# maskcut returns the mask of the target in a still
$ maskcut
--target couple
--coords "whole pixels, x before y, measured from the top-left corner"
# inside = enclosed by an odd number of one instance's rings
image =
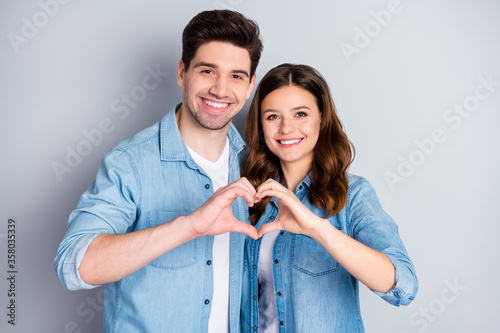
[[[393,305],[407,305],[415,296],[417,284],[414,268],[399,237],[396,224],[382,209],[371,186],[362,178],[348,174],[347,170],[353,158],[353,149],[341,126],[326,82],[316,70],[304,65],[283,64],[269,71],[259,83],[246,120],[246,147],[231,121],[250,96],[256,81],[255,73],[262,49],[258,25],[235,11],[204,11],[193,18],[183,31],[183,50],[177,73],[177,84],[183,88],[182,103],[173,108],[161,121],[119,144],[104,157],[95,180],[70,215],[67,231],[54,262],[59,281],[68,289],[88,289],[103,284],[105,289],[104,332],[363,332],[358,296],[358,280]]]

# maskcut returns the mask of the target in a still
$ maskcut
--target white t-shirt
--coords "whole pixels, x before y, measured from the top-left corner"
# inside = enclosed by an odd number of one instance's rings
[[[210,333],[229,332],[229,282],[230,260],[230,233],[223,234],[214,236],[212,259],[213,271],[213,293],[208,332]],[[229,141],[227,140],[222,154],[216,162],[212,162],[199,155],[188,147],[189,152],[196,163],[202,168],[212,181],[213,189],[214,192],[221,187],[228,185],[229,173]]]
[[[273,250],[274,244],[280,230],[275,230],[262,236],[258,265],[258,279],[260,287],[260,294],[258,303],[259,311],[259,332],[268,333],[274,333],[279,331],[275,298],[275,293],[273,273]]]

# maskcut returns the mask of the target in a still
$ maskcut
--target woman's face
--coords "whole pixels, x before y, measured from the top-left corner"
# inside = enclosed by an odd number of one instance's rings
[[[311,93],[304,89],[296,86],[286,86],[273,91],[265,97],[261,104],[261,119],[264,136],[267,147],[279,158],[282,165],[288,163],[306,163],[309,168],[313,160],[313,150],[317,142],[319,136],[321,117],[315,98]]]

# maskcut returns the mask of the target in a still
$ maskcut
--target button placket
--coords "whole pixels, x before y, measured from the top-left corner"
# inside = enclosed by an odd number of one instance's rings
[[[277,291],[275,295],[276,300],[277,314],[280,326],[284,326],[284,321],[279,320],[285,318],[283,313],[284,309],[284,301],[282,292],[278,290],[284,290],[283,289],[283,281],[281,277],[283,273],[282,268],[280,264],[281,259],[283,259],[281,256],[284,239],[283,234],[284,236],[284,231],[281,231],[276,239],[273,250],[274,261],[273,270],[275,274],[275,288],[279,291]]]

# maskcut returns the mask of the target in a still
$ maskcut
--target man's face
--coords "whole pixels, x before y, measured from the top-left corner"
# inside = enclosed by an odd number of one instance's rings
[[[180,60],[177,75],[178,85],[184,88],[182,109],[194,126],[199,126],[211,130],[219,130],[227,127],[235,115],[239,112],[250,95],[255,83],[255,75],[250,79],[250,72],[251,60],[247,50],[224,42],[210,42],[200,46],[191,62],[188,71]]]

